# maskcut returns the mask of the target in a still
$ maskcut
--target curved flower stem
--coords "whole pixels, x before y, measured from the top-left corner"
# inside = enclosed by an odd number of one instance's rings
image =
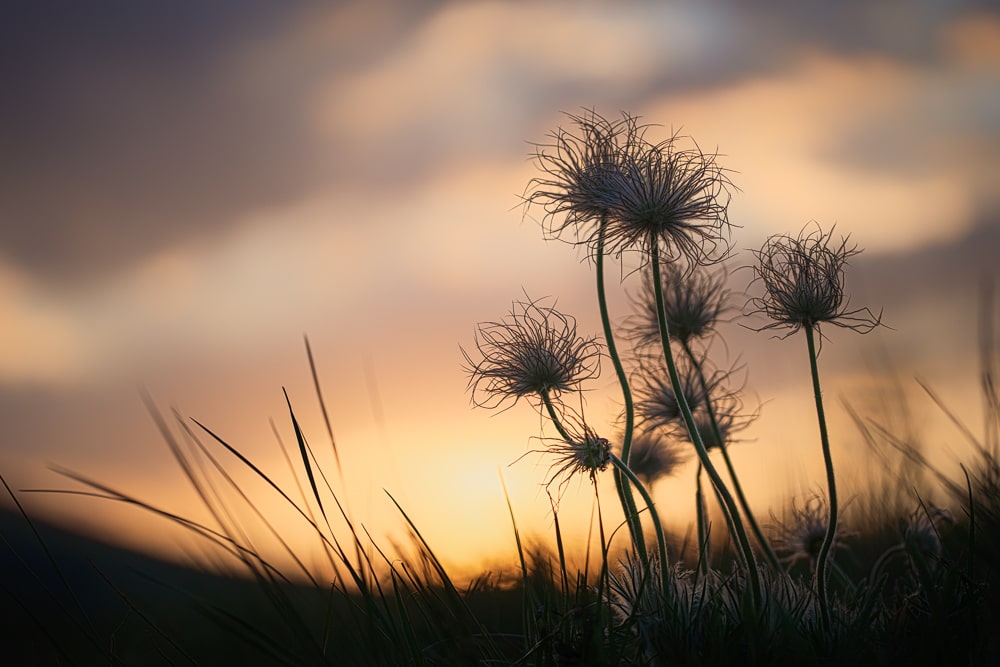
[[[626,464],[617,456],[613,453],[609,453],[609,458],[615,469],[630,481],[638,491],[646,504],[652,520],[659,550],[659,558],[661,566],[665,591],[669,566],[668,555],[662,525],[654,502],[645,487]],[[542,394],[541,397],[550,418],[560,436],[568,442],[573,442],[571,435],[566,431],[554,406],[547,394]],[[648,566],[648,555],[644,550],[638,553],[644,566]]]
[[[829,555],[836,535],[838,520],[838,506],[835,477],[826,422],[818,371],[814,326],[807,323],[804,327],[806,335],[815,400],[828,487],[829,515],[826,533],[817,558],[816,567],[816,577],[823,629],[829,631],[831,618],[827,586],[827,572]]]
[[[639,492],[649,511],[653,524],[659,552],[659,562],[661,574],[661,581],[665,597],[669,590],[669,563],[663,528],[654,502],[645,487],[626,464],[614,453],[610,453],[610,460],[614,467],[630,480]]]
[[[761,529],[750,507],[728,452],[728,447],[722,435],[716,416],[714,407],[710,399],[709,390],[702,363],[696,357],[687,340],[681,340],[681,346],[685,353],[695,367],[705,398],[705,402],[711,426],[715,434],[723,459],[732,482],[741,508],[759,545],[764,552],[771,566],[777,571],[781,570],[780,562]]]
[[[710,546],[708,540],[708,532],[706,510],[702,485],[702,471],[703,467],[699,459],[696,474],[696,512],[697,534],[699,558],[697,572],[702,575],[707,574],[710,560]]]
[[[568,433],[562,425],[560,417],[547,393],[541,394],[541,398],[550,418],[560,437],[566,441],[572,443],[573,439]]]
[[[623,396],[625,419],[621,458],[624,464],[628,465],[634,428],[634,404],[626,373],[616,346],[608,310],[604,274],[604,247],[607,222],[602,217],[599,230],[595,258],[597,295],[600,313],[608,354],[613,363]],[[641,522],[627,479],[616,466],[614,473],[616,487],[633,544],[645,565],[646,559],[646,547]]]
[[[685,397],[671,347],[669,332],[666,319],[660,270],[659,246],[654,241],[651,245],[651,261],[652,276],[662,348],[673,388],[686,426],[699,458],[732,518],[732,524],[739,547],[743,554],[754,601],[758,608],[762,602],[760,576],[754,554],[734,500],[710,458],[696,425],[690,408]]]

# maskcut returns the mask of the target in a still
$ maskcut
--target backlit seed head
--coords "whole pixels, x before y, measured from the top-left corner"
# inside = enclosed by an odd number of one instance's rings
[[[639,368],[634,377],[633,384],[636,396],[635,409],[640,422],[648,429],[660,429],[671,431],[679,424],[683,427],[682,409],[661,355],[641,359]],[[683,394],[689,408],[693,411],[697,410],[704,402],[706,394],[696,367],[684,356],[677,359],[677,370]],[[708,377],[706,381],[710,392],[718,378]]]
[[[921,505],[910,514],[907,520],[903,521],[903,531],[904,543],[908,549],[921,556],[935,561],[941,557],[942,551],[941,535],[955,524],[954,516],[950,510],[933,506],[925,506]]]
[[[550,476],[548,486],[557,483],[562,487],[577,473],[586,474],[591,481],[595,481],[598,473],[605,470],[610,463],[611,447],[609,440],[597,435],[595,431],[584,424],[576,427],[564,422],[570,439],[556,438],[547,440],[546,453],[555,459],[549,467]]]
[[[757,416],[757,412],[749,414],[743,412],[743,406],[738,394],[733,393],[712,400],[713,414],[709,415],[706,405],[693,414],[694,421],[700,437],[705,448],[709,450],[727,447],[735,441],[736,434],[749,426]],[[711,419],[714,415],[714,425]]]
[[[631,443],[628,465],[635,475],[649,487],[658,480],[673,474],[687,459],[684,449],[679,441],[667,438],[659,433],[647,430],[639,430],[634,433]]]
[[[733,187],[726,170],[717,163],[717,154],[705,153],[693,140],[676,133],[663,142],[651,143],[640,133],[634,147],[622,155],[619,168],[610,174],[614,195],[608,206],[608,251],[619,254],[628,250],[637,250],[647,258],[653,245],[658,245],[663,260],[670,261],[685,258],[690,265],[701,265],[718,261],[728,254],[731,225],[728,219],[728,207]]]
[[[526,207],[541,206],[545,212],[543,227],[549,238],[562,238],[569,229],[576,234],[569,242],[587,245],[591,253],[596,252],[600,231],[604,228],[604,252],[619,254],[636,249],[647,256],[653,244],[657,244],[667,261],[683,257],[698,265],[717,260],[728,252],[729,223],[727,211],[732,185],[725,170],[718,165],[715,154],[706,154],[693,142],[677,134],[657,144],[645,138],[650,125],[640,125],[637,117],[624,113],[621,120],[609,120],[591,110],[578,116],[570,115],[571,130],[560,128],[551,135],[552,143],[538,145],[534,156],[544,176],[532,179],[524,196]]]
[[[567,114],[569,129],[560,127],[550,135],[551,143],[537,145],[533,157],[544,175],[530,180],[524,199],[526,207],[539,206],[544,210],[543,226],[546,236],[593,247],[596,243],[599,222],[607,217],[615,197],[616,175],[621,166],[622,157],[637,146],[645,128],[639,125],[637,117],[625,113],[620,120],[610,120],[591,110],[586,110],[580,115]]]
[[[652,623],[661,624],[665,604],[663,588],[657,554],[653,554],[645,564],[630,550],[620,559],[618,568],[609,568],[608,577],[608,604],[619,621],[636,623],[640,630],[643,625]],[[674,585],[680,585],[684,575],[678,573]]]
[[[792,519],[786,523],[779,520],[772,514],[772,518],[776,531],[772,544],[777,552],[782,555],[781,561],[790,567],[803,560],[814,567],[826,534],[828,523],[828,511],[825,499],[819,496],[812,496],[802,508],[798,507],[793,497],[791,505]],[[843,540],[856,534],[840,529],[839,524],[831,549],[831,554],[837,550],[848,549]]]
[[[682,344],[688,344],[694,340],[710,335],[726,310],[729,292],[725,287],[727,274],[724,270],[710,271],[703,267],[684,268],[673,262],[660,267],[664,309],[670,338]],[[641,346],[659,346],[661,340],[655,294],[651,273],[644,273],[643,285],[636,295],[631,296],[635,314],[628,326],[629,335]]]
[[[833,230],[826,234],[818,226],[812,231],[803,230],[798,237],[779,235],[770,237],[759,251],[754,251],[757,261],[754,281],[763,284],[764,295],[748,300],[754,312],[762,313],[773,321],[761,329],[788,327],[791,334],[803,327],[812,328],[824,322],[863,333],[869,332],[881,323],[881,314],[876,316],[867,308],[850,310],[844,286],[844,269],[849,258],[861,252],[844,237],[838,242],[833,241]]]
[[[470,379],[468,385],[473,404],[480,407],[495,408],[524,397],[547,397],[557,401],[561,393],[578,390],[581,382],[599,375],[601,349],[595,338],[578,337],[575,319],[535,300],[513,302],[510,314],[502,321],[479,324],[476,336],[477,358],[462,349]]]

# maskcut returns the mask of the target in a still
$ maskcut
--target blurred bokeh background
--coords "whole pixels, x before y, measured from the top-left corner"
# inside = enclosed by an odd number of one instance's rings
[[[588,107],[610,117],[626,111],[663,126],[650,135],[689,134],[733,171],[734,270],[771,234],[796,232],[813,219],[866,248],[849,269],[852,305],[883,309],[886,327],[864,337],[830,328],[821,359],[837,462],[848,487],[865,449],[842,403],[871,415],[899,412],[901,394],[911,405],[906,424],[947,468],[961,458],[965,441],[913,381],[924,378],[975,431],[981,423],[978,377],[981,286],[996,278],[1000,233],[1000,14],[994,2],[537,2],[423,1],[83,3],[5,1],[0,14],[0,470],[14,488],[77,488],[48,467],[67,467],[171,510],[198,515],[197,503],[138,396],[144,386],[165,411],[172,406],[206,424],[285,484],[293,484],[268,419],[293,443],[283,386],[325,464],[333,465],[301,337],[310,336],[345,474],[330,481],[376,539],[399,539],[400,521],[384,489],[398,499],[447,563],[474,568],[515,555],[501,473],[522,529],[545,536],[552,527],[544,457],[534,456],[542,420],[525,404],[498,415],[470,408],[460,346],[471,347],[477,322],[500,319],[515,298],[551,296],[589,332],[599,331],[591,267],[577,248],[543,240],[536,211],[524,215],[520,197],[536,171],[529,153],[572,113]],[[746,404],[761,414],[732,452],[759,513],[823,488],[804,340],[751,332],[737,320],[727,327],[720,356],[746,364]],[[145,513],[86,498],[23,494],[28,509],[127,546],[183,557],[202,548]],[[655,486],[661,514],[682,532],[692,519],[693,466]],[[563,527],[584,538],[593,494],[583,478],[565,488]],[[588,416],[612,425],[620,402],[609,365],[589,396]],[[632,277],[612,296],[615,316],[625,317]],[[733,270],[732,287],[743,291],[751,272]]]

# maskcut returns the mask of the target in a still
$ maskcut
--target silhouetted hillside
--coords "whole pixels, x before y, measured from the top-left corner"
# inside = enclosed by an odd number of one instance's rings
[[[204,611],[207,606],[232,610],[268,628],[267,615],[272,613],[256,582],[200,572],[106,544],[41,521],[32,520],[45,545],[46,552],[21,515],[0,510],[0,597],[4,611],[0,634],[3,650],[1,663],[14,665],[85,664],[191,664],[184,656],[204,664],[268,664],[255,650],[234,640],[231,633],[223,633]],[[304,596],[317,592],[304,589],[298,593]]]

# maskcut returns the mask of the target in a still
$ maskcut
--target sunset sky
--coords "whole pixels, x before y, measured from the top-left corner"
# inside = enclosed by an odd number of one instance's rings
[[[583,107],[614,118],[624,110],[658,126],[650,135],[689,134],[733,172],[734,269],[771,233],[795,233],[813,219],[866,248],[848,270],[853,305],[884,309],[886,327],[866,337],[831,328],[820,359],[837,461],[846,480],[864,449],[841,404],[875,412],[880,394],[897,379],[912,393],[916,428],[943,457],[961,451],[962,440],[915,385],[914,376],[927,380],[978,430],[976,335],[980,284],[996,272],[1000,245],[1000,11],[993,2],[518,2],[349,0],[337,2],[26,2],[4,2],[0,23],[0,471],[14,488],[78,488],[48,468],[62,465],[174,511],[197,513],[193,496],[143,405],[138,387],[146,388],[166,413],[172,406],[212,428],[282,482],[293,485],[268,420],[272,417],[286,443],[295,442],[281,388],[285,387],[313,444],[333,469],[301,337],[311,340],[347,480],[330,480],[377,539],[398,536],[399,517],[383,490],[391,491],[446,559],[461,567],[513,556],[512,531],[500,481],[503,474],[521,530],[548,536],[552,517],[545,491],[546,458],[524,453],[539,447],[540,419],[526,403],[499,415],[471,408],[460,347],[470,348],[477,322],[500,319],[516,298],[550,296],[589,333],[599,331],[592,267],[572,245],[543,239],[537,212],[524,213],[520,197],[533,176],[532,147]],[[733,323],[719,352],[747,364],[746,404],[761,414],[732,453],[759,512],[823,487],[804,340],[776,340]],[[174,540],[159,519],[91,499],[23,494],[27,508],[134,546],[158,551]],[[690,521],[693,467],[654,488],[662,516],[680,530]],[[611,427],[621,402],[608,363],[588,401],[588,416]],[[577,534],[585,533],[592,492],[582,479],[566,488],[561,514]],[[612,295],[615,317],[627,316],[631,277]],[[732,287],[743,291],[751,272],[735,270]]]

